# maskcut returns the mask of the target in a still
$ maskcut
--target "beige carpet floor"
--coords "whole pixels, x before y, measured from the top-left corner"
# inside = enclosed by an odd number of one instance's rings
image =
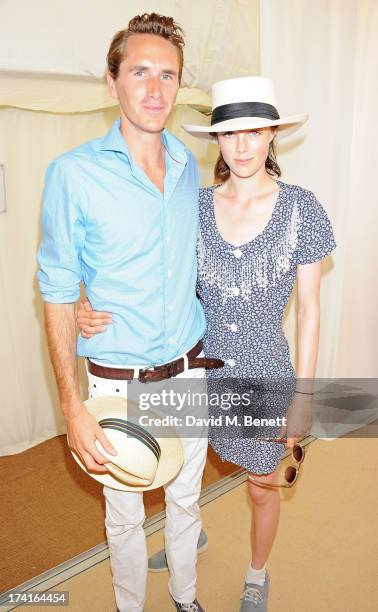
[[[1,502],[0,507],[0,592],[10,589],[82,553],[106,540],[104,525],[104,501],[101,484],[85,474],[72,458],[64,436],[58,436],[19,454],[0,457]],[[235,465],[221,461],[210,448],[203,480],[203,488],[239,469]],[[146,516],[150,517],[164,510],[164,493],[162,488],[144,493]]]
[[[271,612],[376,612],[378,608],[378,531],[377,523],[378,491],[377,483],[378,447],[376,439],[349,438],[332,441],[317,441],[309,446],[301,478],[294,489],[283,491],[280,529],[268,566],[272,581],[269,608]],[[240,594],[249,557],[249,537],[250,507],[244,484],[202,507],[203,523],[209,537],[209,549],[198,558],[198,596],[207,612],[238,612]],[[114,612],[115,607],[108,560],[59,585],[58,590],[68,590],[70,594],[69,610],[80,612]],[[168,574],[151,574],[148,580],[148,596],[145,612],[168,612],[173,610],[166,588]],[[161,547],[163,535],[159,532],[148,538],[149,551],[153,553]],[[45,608],[33,607],[36,612]]]

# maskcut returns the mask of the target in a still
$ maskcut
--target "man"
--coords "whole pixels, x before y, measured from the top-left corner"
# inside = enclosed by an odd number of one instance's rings
[[[85,144],[55,160],[48,168],[44,195],[43,238],[39,253],[39,284],[45,303],[46,330],[62,408],[72,448],[79,454],[89,470],[105,472],[106,459],[95,444],[96,439],[108,453],[116,453],[103,431],[81,402],[77,377],[75,308],[80,282],[84,282],[89,300],[95,309],[112,312],[112,323],[106,332],[91,340],[78,339],[77,354],[87,357],[91,395],[102,394],[127,395],[127,381],[134,377],[142,384],[149,380],[161,380],[179,372],[183,376],[204,377],[203,367],[218,364],[199,358],[205,323],[203,311],[195,295],[196,269],[197,202],[199,182],[198,170],[193,154],[163,127],[174,104],[182,73],[184,43],[181,30],[171,18],[152,13],[136,17],[113,38],[108,54],[108,83],[112,97],[120,103],[120,118],[105,137]],[[170,572],[169,589],[177,610],[196,612],[202,609],[195,596],[197,543],[201,528],[198,504],[202,474],[206,458],[207,439],[183,439],[185,458],[184,466],[174,481],[166,487],[166,549]],[[142,494],[119,491],[104,487],[106,502],[106,523],[117,606],[120,612],[143,611],[147,570],[147,554],[143,529],[144,513]],[[197,369],[187,373],[194,357]]]

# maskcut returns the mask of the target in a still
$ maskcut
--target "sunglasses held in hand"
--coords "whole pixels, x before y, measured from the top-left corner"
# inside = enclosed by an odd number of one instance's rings
[[[291,465],[286,468],[284,474],[284,478],[285,482],[281,484],[261,482],[253,476],[249,475],[248,479],[258,485],[263,487],[276,488],[291,488],[297,480],[299,473],[300,466],[304,459],[305,455],[305,451],[303,447],[299,444],[295,444],[292,449],[292,458],[296,465]],[[268,441],[274,443],[284,443],[287,441],[286,438],[271,439],[272,438],[264,438],[263,441]]]

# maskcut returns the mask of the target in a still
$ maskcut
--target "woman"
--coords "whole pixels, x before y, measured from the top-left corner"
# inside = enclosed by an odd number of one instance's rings
[[[213,87],[213,109],[211,127],[185,125],[185,129],[193,136],[218,140],[221,152],[215,168],[216,187],[200,189],[200,229],[198,247],[198,291],[206,314],[208,327],[204,341],[205,354],[216,355],[225,361],[224,371],[209,371],[209,384],[219,384],[219,377],[237,380],[239,388],[246,379],[255,393],[255,406],[264,414],[287,415],[287,428],[273,429],[267,435],[221,433],[214,426],[209,429],[210,442],[220,457],[245,468],[249,472],[248,487],[253,504],[251,531],[252,556],[247,571],[240,612],[267,609],[269,578],[265,568],[277,530],[280,510],[278,465],[286,446],[293,448],[295,441],[309,429],[312,389],[309,383],[315,376],[319,334],[319,308],[321,260],[336,247],[327,215],[312,193],[300,187],[275,180],[281,174],[275,158],[274,143],[276,135],[285,135],[300,126],[308,117],[304,115],[280,118],[275,106],[273,86],[270,80],[260,77],[244,77],[218,82]],[[282,330],[282,317],[293,287],[297,279],[297,364],[295,372],[291,362],[288,345]],[[93,333],[91,314],[80,311],[78,321],[83,334]],[[285,443],[270,439],[286,435]],[[268,437],[266,441],[255,438]]]

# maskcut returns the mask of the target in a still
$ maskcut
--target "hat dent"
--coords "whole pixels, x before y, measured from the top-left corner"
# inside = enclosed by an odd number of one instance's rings
[[[213,85],[212,90],[213,109],[226,104],[252,101],[270,104],[276,107],[276,102],[275,97],[273,83],[270,79],[263,77],[254,76],[250,77],[242,77],[224,80],[218,82]]]

